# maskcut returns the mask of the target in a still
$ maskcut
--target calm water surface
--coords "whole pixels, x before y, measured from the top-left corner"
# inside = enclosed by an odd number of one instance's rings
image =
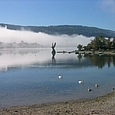
[[[96,55],[92,56],[93,55],[80,55],[72,53],[71,54],[67,53],[63,54],[58,52],[52,60],[51,49],[11,49],[13,50],[3,49],[5,50],[0,50],[0,107],[5,107],[21,105],[35,104],[40,103],[51,102],[64,101],[76,99],[93,98],[106,94],[113,91],[112,88],[115,87],[115,56],[108,56],[104,55],[100,56]],[[84,84],[78,84],[78,80],[82,80],[83,79],[84,80]],[[97,88],[93,87],[97,82],[100,86]],[[92,90],[93,91],[89,92],[87,90],[89,86]],[[62,80],[58,78],[59,75],[63,76]],[[61,49],[57,49],[57,51],[61,51]],[[71,49],[67,49],[70,50],[71,52]]]

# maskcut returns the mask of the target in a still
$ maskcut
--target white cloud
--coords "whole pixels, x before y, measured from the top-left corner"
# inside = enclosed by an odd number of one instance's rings
[[[41,45],[43,45],[51,47],[52,42],[56,42],[57,43],[57,47],[59,46],[66,47],[64,46],[69,47],[77,47],[78,44],[86,45],[88,43],[93,39],[95,38],[93,37],[86,37],[82,35],[75,35],[71,36],[65,35],[57,35],[57,36],[45,34],[40,32],[39,33],[35,33],[30,31],[26,31],[22,30],[23,31],[9,30],[10,29],[0,27],[0,42],[11,43],[16,42],[18,43],[22,41],[29,43],[34,43],[36,42],[40,44]]]

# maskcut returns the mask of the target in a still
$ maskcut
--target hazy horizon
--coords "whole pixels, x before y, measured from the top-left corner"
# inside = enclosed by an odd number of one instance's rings
[[[22,29],[21,31],[19,30],[10,30],[6,28],[0,27],[0,42],[9,43],[14,43],[12,42],[20,43],[22,41],[29,43],[37,43],[44,46],[48,46],[50,47],[52,43],[56,42],[57,44],[56,48],[57,47],[77,47],[78,44],[86,45],[93,39],[95,38],[93,37],[88,37],[81,35],[72,35],[70,36],[65,34],[63,35],[50,35],[40,32],[36,33],[31,31],[27,31]]]

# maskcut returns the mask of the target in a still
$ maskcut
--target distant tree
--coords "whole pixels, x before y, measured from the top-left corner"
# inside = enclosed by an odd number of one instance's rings
[[[93,41],[91,41],[91,44],[92,48],[96,50],[99,49],[100,45],[100,37],[98,36],[97,35]]]
[[[86,49],[88,50],[92,49],[92,47],[91,43],[88,43]]]
[[[81,51],[83,47],[80,43],[77,47],[79,51]]]
[[[91,50],[92,48],[93,51],[100,50],[105,50],[109,49],[107,50],[114,49],[115,49],[115,37],[114,37],[112,42],[110,37],[109,36],[107,40],[105,37],[101,36],[96,36],[94,40],[91,40],[91,42],[87,44],[88,45],[83,47],[82,45],[82,48],[80,43],[77,48],[80,50],[83,48],[85,49],[83,50]]]
[[[91,44],[91,48],[95,50],[103,49],[105,47],[105,43],[104,39],[106,39],[102,36],[96,36],[94,40],[92,40],[90,44]]]
[[[111,44],[110,37],[107,39],[105,39],[105,41],[106,49],[110,49],[111,48]]]
[[[112,43],[112,46],[114,50],[115,48],[115,38],[114,36]]]

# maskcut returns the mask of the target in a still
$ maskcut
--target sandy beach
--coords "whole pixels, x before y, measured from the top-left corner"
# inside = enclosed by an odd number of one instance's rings
[[[48,103],[25,106],[20,106],[5,108],[1,108],[0,111],[0,115],[115,115],[115,92],[114,92],[107,94],[108,95],[98,97],[94,99],[75,100],[64,102]]]

